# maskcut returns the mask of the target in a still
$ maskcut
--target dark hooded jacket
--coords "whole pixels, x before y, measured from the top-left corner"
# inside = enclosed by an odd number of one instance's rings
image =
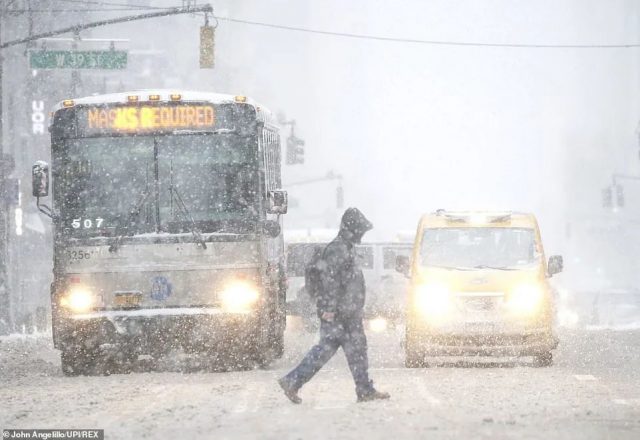
[[[322,290],[318,292],[317,305],[319,317],[325,312],[335,313],[338,319],[356,317],[361,317],[366,297],[364,277],[362,271],[357,263],[355,245],[360,243],[364,234],[374,227],[357,208],[348,208],[343,215],[338,235],[332,242],[328,244],[323,253],[322,264]]]

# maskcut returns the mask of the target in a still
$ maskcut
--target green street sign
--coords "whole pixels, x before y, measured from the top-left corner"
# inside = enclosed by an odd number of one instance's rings
[[[128,56],[126,51],[107,50],[103,51],[56,51],[42,50],[42,51],[30,51],[30,64],[32,69],[126,69]]]

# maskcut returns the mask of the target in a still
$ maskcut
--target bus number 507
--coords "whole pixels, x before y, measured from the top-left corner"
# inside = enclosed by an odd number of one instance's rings
[[[82,229],[100,228],[105,220],[102,218],[96,218],[95,220],[87,218],[88,219],[77,218],[72,220],[71,226],[75,229],[84,228]]]

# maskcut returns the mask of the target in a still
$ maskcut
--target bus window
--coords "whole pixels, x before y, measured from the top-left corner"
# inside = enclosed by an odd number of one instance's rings
[[[369,246],[358,246],[356,250],[358,261],[363,269],[374,269],[374,258],[373,247]]]
[[[300,244],[290,244],[287,248],[286,264],[287,268],[287,275],[291,277],[304,277],[305,273],[305,268],[312,257],[316,249],[323,250],[326,245],[324,244],[310,243],[304,243]]]
[[[396,264],[396,258],[400,255],[405,256],[409,256],[411,252],[411,247],[384,247],[383,250],[383,269],[388,270],[395,270]]]

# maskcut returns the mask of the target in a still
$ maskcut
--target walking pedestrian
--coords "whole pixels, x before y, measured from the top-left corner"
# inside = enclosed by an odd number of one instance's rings
[[[357,261],[355,245],[360,243],[364,234],[374,226],[357,208],[348,208],[343,215],[338,235],[323,251],[322,260],[318,265],[321,269],[321,287],[317,294],[317,313],[320,320],[320,340],[307,354],[296,368],[278,381],[285,394],[292,402],[298,404],[302,402],[298,392],[333,356],[339,348],[343,349],[356,386],[357,402],[390,398],[389,394],[377,391],[369,378],[368,368],[367,342],[363,321],[363,311],[366,295],[366,290],[363,273]]]

